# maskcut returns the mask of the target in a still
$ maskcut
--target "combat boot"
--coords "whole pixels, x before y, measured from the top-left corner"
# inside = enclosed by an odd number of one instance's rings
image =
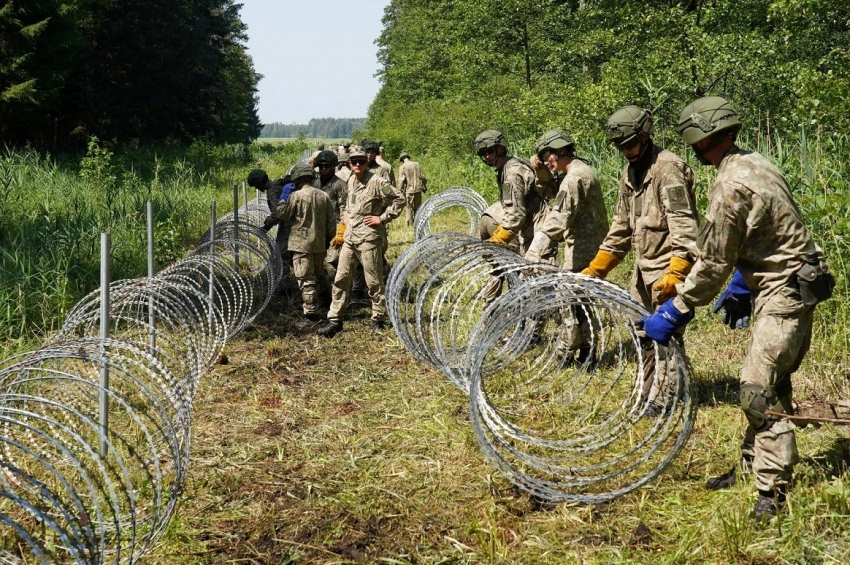
[[[337,333],[341,332],[343,328],[342,322],[338,320],[330,320],[327,324],[319,328],[316,333],[321,336],[325,337],[330,338],[334,337]]]
[[[294,329],[298,331],[306,331],[314,328],[318,322],[322,320],[322,316],[318,313],[311,313],[305,315],[303,319],[299,320],[293,324]]]
[[[369,327],[370,331],[375,332],[380,332],[386,328],[386,323],[382,320],[373,320]]]
[[[772,517],[777,515],[778,511],[784,506],[785,500],[785,493],[779,490],[775,491],[765,491],[759,490],[759,496],[754,507],[754,517],[756,522],[760,524],[768,522]]]
[[[737,483],[737,477],[739,470],[745,473],[752,472],[753,457],[742,456],[740,462],[725,473],[719,476],[710,478],[706,484],[706,489],[711,490],[719,490],[729,488],[733,486]]]

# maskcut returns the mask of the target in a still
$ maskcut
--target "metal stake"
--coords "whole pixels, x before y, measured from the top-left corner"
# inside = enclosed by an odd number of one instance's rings
[[[151,281],[155,275],[154,252],[154,229],[153,202],[147,201],[147,233],[148,273],[148,277]],[[149,344],[151,355],[156,355],[156,332],[155,325],[156,321],[154,296],[153,292],[149,298],[148,306],[149,322]]]
[[[109,291],[110,279],[110,257],[111,241],[109,233],[101,233],[101,269],[100,276],[101,292],[100,339],[104,341],[109,339],[110,309],[110,295]],[[104,347],[102,354],[104,358],[101,362],[100,375],[100,416],[99,420],[100,428],[100,454],[102,458],[106,459],[108,448],[108,442],[109,420],[108,416],[109,408],[109,368]]]
[[[215,264],[214,260],[215,256],[214,246],[215,248],[216,224],[216,202],[212,200],[211,207],[210,230],[210,257],[209,290],[209,331],[212,332],[214,325],[214,295],[215,273],[214,275]]]
[[[239,238],[239,200],[238,185],[234,183],[233,187],[234,217],[233,215],[234,226],[234,253],[235,269],[238,274],[240,271],[239,248],[238,244]]]

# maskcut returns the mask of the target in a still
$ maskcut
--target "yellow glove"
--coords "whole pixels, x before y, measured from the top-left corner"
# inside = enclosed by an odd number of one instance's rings
[[[490,238],[485,241],[496,243],[503,246],[507,246],[516,236],[511,232],[505,229],[499,224]]]
[[[594,258],[590,263],[588,267],[581,271],[581,274],[604,279],[610,271],[614,269],[619,264],[620,260],[611,253],[603,250],[599,250]]]
[[[331,244],[334,248],[340,248],[343,244],[344,241],[343,236],[346,229],[345,224],[339,224],[338,227],[336,236],[332,239]]]
[[[693,264],[687,260],[676,256],[672,256],[670,262],[670,266],[663,276],[652,288],[652,290],[661,292],[657,300],[659,304],[663,303],[677,295],[675,285],[682,283],[685,279],[692,268]]]

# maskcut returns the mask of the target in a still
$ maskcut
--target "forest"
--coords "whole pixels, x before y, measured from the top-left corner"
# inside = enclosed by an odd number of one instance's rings
[[[264,138],[295,138],[301,135],[308,138],[322,138],[333,139],[350,138],[353,132],[363,129],[365,120],[361,118],[313,118],[306,124],[286,124],[275,122],[264,125],[259,137]]]

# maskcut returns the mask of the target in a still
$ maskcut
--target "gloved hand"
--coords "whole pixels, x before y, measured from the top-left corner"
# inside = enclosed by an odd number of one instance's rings
[[[541,257],[551,245],[551,240],[544,232],[537,232],[524,256],[528,260],[534,262],[541,262]]]
[[[283,186],[281,195],[278,202],[286,202],[293,191],[297,190],[297,189],[295,184],[290,182]]]
[[[262,228],[264,231],[268,232],[278,223],[276,219],[271,216],[267,216],[264,221]]]
[[[672,298],[661,305],[652,315],[641,318],[637,323],[638,328],[643,329],[648,337],[664,346],[669,345],[670,340],[677,329],[684,326],[693,319],[694,315],[693,309],[686,313],[680,312],[673,304]]]
[[[331,241],[331,245],[336,248],[340,248],[344,242],[344,233],[346,229],[346,225],[341,223],[338,227],[336,235]]]
[[[727,325],[732,329],[741,329],[749,326],[749,322],[752,311],[752,295],[750,290],[740,271],[736,270],[729,284],[717,300],[713,309],[713,313],[718,313],[722,308],[723,312],[723,323]]]
[[[620,260],[611,253],[603,250],[599,250],[594,258],[590,263],[588,267],[582,270],[580,274],[591,276],[604,279],[610,271],[614,269],[619,264]]]
[[[499,245],[506,246],[516,237],[513,233],[499,225],[494,231],[491,237],[486,241],[498,244]]]
[[[675,286],[683,282],[692,268],[693,264],[687,260],[676,256],[671,256],[670,265],[668,269],[662,277],[651,289],[660,292],[657,302],[662,303],[676,296],[677,292]]]

